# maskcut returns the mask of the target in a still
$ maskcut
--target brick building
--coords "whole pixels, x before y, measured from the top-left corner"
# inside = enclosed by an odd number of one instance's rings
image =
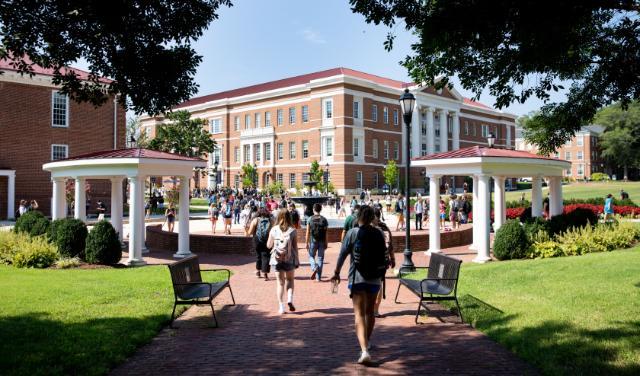
[[[210,132],[218,144],[218,150],[208,158],[211,165],[218,160],[219,168],[217,180],[213,173],[203,185],[239,186],[241,181],[241,165],[248,163],[258,165],[258,185],[263,186],[274,179],[291,188],[303,181],[312,161],[317,160],[323,168],[328,165],[330,180],[339,193],[349,193],[368,188],[381,188],[384,183],[383,170],[388,160],[395,159],[401,168],[407,163],[403,147],[408,140],[398,99],[406,87],[418,98],[410,133],[412,157],[477,145],[485,145],[487,136],[491,132],[497,137],[496,147],[514,148],[515,117],[462,97],[456,90],[425,88],[412,84],[344,68],[335,68],[322,71],[194,98],[173,109],[188,110],[195,117],[207,119]],[[146,117],[140,119],[143,127],[152,138],[156,125],[163,122],[163,117]],[[420,175],[420,168],[412,172],[412,189],[424,190],[424,179]],[[446,181],[455,187],[461,188],[461,180],[447,177]]]
[[[599,143],[599,138],[604,130],[603,126],[595,125],[590,125],[584,127],[570,140],[556,151],[552,156],[556,158],[563,159],[571,162],[571,169],[565,171],[565,177],[580,180],[589,180],[593,172],[605,172],[606,168],[605,162],[602,158]],[[516,131],[516,149],[528,151],[532,153],[537,153],[537,147],[526,142],[522,135],[522,131],[518,128]]]
[[[49,216],[51,203],[52,187],[49,173],[42,170],[42,165],[48,162],[94,151],[119,148],[123,148],[125,140],[126,116],[124,108],[112,100],[97,108],[88,103],[77,103],[59,92],[56,86],[51,83],[52,72],[34,65],[34,76],[20,75],[6,60],[0,60],[0,110],[0,200],[0,218],[12,217],[21,199],[37,201],[42,212]],[[94,204],[99,199],[110,201],[110,184],[102,181],[90,181],[89,196]],[[13,205],[9,204],[10,187],[15,181]],[[88,73],[77,69],[72,69],[81,77],[87,77]],[[12,205],[13,211],[7,213]]]

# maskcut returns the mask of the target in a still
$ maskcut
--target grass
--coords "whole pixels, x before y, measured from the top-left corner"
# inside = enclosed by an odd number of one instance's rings
[[[622,188],[629,194],[632,200],[640,202],[640,182],[626,182],[612,181],[610,182],[574,183],[567,185],[563,185],[563,199],[569,199],[573,198],[584,199],[598,197],[604,197],[609,193],[613,194],[615,198],[619,198],[619,193]],[[531,190],[515,191],[506,192],[506,201],[519,200],[523,192],[527,200],[531,200]],[[546,196],[548,188],[543,186],[543,195]]]
[[[627,250],[551,259],[494,262],[484,265],[464,264],[460,277],[459,295],[465,320],[528,362],[536,366],[545,374],[607,375],[611,374],[630,375],[640,375],[640,254],[640,247]]]
[[[4,266],[0,266],[0,355],[0,374],[6,375],[11,374],[81,374],[86,375],[105,374],[114,366],[122,362],[140,346],[150,341],[169,320],[173,304],[173,294],[167,266],[153,266],[129,269],[82,269],[54,270],[20,269]]]

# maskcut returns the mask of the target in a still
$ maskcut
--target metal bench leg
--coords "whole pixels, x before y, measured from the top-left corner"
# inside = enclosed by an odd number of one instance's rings
[[[171,318],[169,326],[171,328],[173,328],[173,325],[175,312],[177,305],[177,301],[175,301],[174,304],[171,316]]]
[[[231,296],[234,307],[236,304],[232,290],[230,284],[228,286]]]
[[[418,309],[415,318],[415,324],[417,325],[422,324],[418,321],[422,306],[423,300],[420,300],[419,303]]]
[[[397,299],[398,299],[399,292],[401,285],[400,281],[398,284],[398,286],[395,298],[394,297],[394,301],[396,304],[399,303]]]
[[[464,323],[462,312],[460,306],[458,302],[457,296],[456,295],[455,300],[456,304],[460,318],[462,323]]]
[[[216,317],[214,308],[213,303],[211,300],[209,303],[211,307],[214,321],[215,325],[215,326],[213,327],[218,328],[218,324],[217,319]]]

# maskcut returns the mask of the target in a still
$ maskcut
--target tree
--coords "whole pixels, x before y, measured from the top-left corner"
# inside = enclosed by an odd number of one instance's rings
[[[398,0],[349,0],[353,11],[364,15],[367,22],[393,27],[399,21],[419,39],[412,45],[413,55],[407,57],[402,63],[408,70],[414,81],[438,88],[451,87],[450,78],[457,75],[463,88],[473,91],[477,100],[485,87],[496,97],[495,106],[500,109],[514,102],[524,103],[532,95],[548,102],[552,91],[563,90],[562,81],[573,82],[567,93],[567,100],[563,103],[546,103],[527,125],[525,136],[529,142],[536,144],[543,154],[548,154],[567,141],[585,124],[589,124],[599,108],[614,102],[620,102],[623,107],[640,98],[640,39],[637,34],[640,23],[638,0],[608,0],[578,1],[566,0],[544,1],[504,0],[415,1]],[[385,42],[385,48],[392,49],[395,35],[391,31]]]
[[[230,0],[184,0],[148,1],[137,0],[112,2],[106,1],[53,1],[21,0],[0,2],[0,59],[9,59],[20,72],[32,75],[34,63],[53,71],[53,83],[59,86],[75,100],[101,105],[112,95],[119,95],[120,103],[127,104],[137,113],[159,114],[184,101],[197,92],[197,86],[193,81],[197,66],[202,59],[191,46],[197,40],[212,21],[218,18],[217,10],[222,6],[232,6]],[[86,76],[64,68],[82,59],[88,63],[90,74]],[[110,77],[113,81],[101,78]]]
[[[206,129],[207,121],[203,119],[197,118],[192,119],[190,112],[184,110],[167,113],[166,117],[170,122],[165,124],[161,124],[156,127],[156,135],[148,144],[149,149],[174,153],[190,157],[201,157],[206,154],[211,153],[215,150],[216,142],[212,139],[210,134]]]
[[[384,170],[384,176],[385,182],[389,187],[391,189],[396,186],[398,180],[399,172],[397,165],[394,159],[390,159],[387,163]]]
[[[636,167],[640,165],[640,158],[636,152],[640,146],[640,103],[634,102],[629,105],[627,112],[623,110],[621,104],[615,104],[604,108],[599,111],[595,119],[596,123],[605,126],[605,132],[601,135],[600,144],[603,157],[612,164],[623,167],[624,180],[628,180],[628,167]]]
[[[319,162],[315,159],[311,164],[309,176],[310,181],[313,181],[318,183],[316,188],[321,192],[325,192],[329,188],[329,184],[325,185],[324,180],[324,170],[320,166]]]
[[[142,131],[140,121],[138,116],[128,119],[126,127],[126,140],[129,141],[132,137],[136,140],[136,145],[141,148],[145,148],[148,147],[149,141],[147,133]]]
[[[254,166],[249,163],[242,165],[242,183],[243,187],[256,187],[257,175],[257,170]]]

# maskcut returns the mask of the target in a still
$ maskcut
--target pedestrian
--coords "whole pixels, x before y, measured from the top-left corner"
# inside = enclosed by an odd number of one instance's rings
[[[469,200],[467,199],[467,195],[462,195],[462,200],[460,213],[459,215],[461,224],[465,224],[468,223],[468,216],[471,211],[471,206]]]
[[[345,217],[346,217],[346,207],[345,202],[346,204],[346,198],[343,196],[339,198],[340,205],[339,203],[340,209],[338,213],[338,218]]]
[[[322,205],[316,202],[313,207],[314,215],[308,219],[307,223],[306,238],[305,236],[306,242],[305,247],[308,251],[311,270],[312,270],[311,279],[319,282],[321,281],[323,266],[324,254],[328,244],[327,232],[328,226],[328,222],[326,218],[320,214],[322,209]]]
[[[338,196],[336,196],[335,199],[335,209],[336,215],[340,216],[339,215],[340,211],[342,202],[340,197]]]
[[[291,215],[291,220],[292,224],[295,229],[299,229],[300,227],[300,216],[296,208],[295,204],[293,202],[289,203],[289,211]]]
[[[176,212],[173,203],[169,203],[169,204],[165,212],[166,221],[167,225],[167,228],[169,232],[173,232],[174,230]]]
[[[371,225],[375,218],[374,209],[364,205],[358,212],[358,227],[351,229],[343,241],[332,282],[339,283],[340,279],[340,271],[347,257],[351,255],[348,276],[348,285],[354,309],[356,333],[361,351],[358,363],[367,364],[371,362],[371,357],[369,353],[369,344],[375,323],[374,308],[376,297],[381,287],[382,279],[388,266],[386,255],[385,239],[381,230]]]
[[[212,233],[215,234],[217,221],[219,217],[219,209],[216,203],[211,203],[208,209],[208,213],[212,228]]]
[[[285,314],[285,307],[283,297],[285,289],[287,292],[287,302],[290,311],[295,311],[295,307],[293,304],[295,269],[299,267],[299,261],[297,245],[297,236],[296,231],[291,222],[291,213],[286,210],[280,210],[275,224],[270,231],[267,243],[267,248],[271,249],[270,265],[274,266],[277,273],[277,295],[279,306],[278,313]]]
[[[606,197],[604,205],[604,222],[606,223],[609,219],[613,219],[614,209],[613,198],[612,194],[608,194]]]
[[[449,207],[449,217],[452,229],[454,229],[458,228],[458,214],[460,207],[459,202],[457,198],[457,195],[452,195],[450,196]]]
[[[404,207],[405,202],[404,204],[403,196],[402,194],[398,194],[395,206],[395,213],[397,218],[396,231],[405,229]]]
[[[392,200],[391,195],[387,194],[385,197],[385,200],[386,210],[388,214],[391,210]]]
[[[241,206],[242,204],[240,200],[236,198],[234,201],[233,210],[233,223],[236,224],[240,224],[240,218]]]
[[[444,200],[441,199],[439,205],[440,224],[440,228],[443,230],[445,229],[446,211],[446,206]]]
[[[385,242],[386,252],[386,256],[389,261],[389,268],[395,268],[395,259],[393,249],[392,239],[392,235],[391,231],[382,218],[382,210],[374,207],[374,212],[376,219],[374,220],[373,225],[381,230],[384,236]],[[383,316],[379,313],[379,308],[382,300],[385,296],[386,280],[384,276],[382,278],[382,286],[381,290],[377,294],[374,306],[374,317],[379,318]]]
[[[629,196],[627,192],[626,192],[622,189],[621,188],[620,193],[621,200],[625,200],[629,199]]]
[[[356,204],[353,209],[351,214],[345,218],[344,224],[343,226],[343,230],[341,234],[341,242],[343,241],[345,237],[349,230],[351,230],[354,226],[354,224],[357,224],[357,220],[358,212],[361,207],[359,204]]]
[[[34,211],[38,210],[39,206],[39,205],[36,200],[31,200],[28,207],[28,211]]]
[[[414,205],[415,219],[415,224],[416,230],[422,230],[422,219],[424,210],[422,197],[419,193],[416,200],[416,201]]]
[[[18,209],[16,212],[15,219],[17,220],[21,215],[25,214],[28,210],[28,205],[26,200],[22,199],[21,198],[20,203]]]
[[[225,199],[222,200],[223,203],[221,207],[224,223],[224,228],[223,233],[228,234],[226,235],[231,235],[231,230],[232,222],[231,224],[233,213],[232,215],[233,207],[233,203]]]
[[[256,276],[259,278],[264,277],[264,281],[269,281],[268,274],[270,271],[270,251],[267,245],[267,243],[272,225],[271,216],[269,212],[265,209],[260,209],[258,212],[258,216],[252,220],[249,229],[249,235],[253,237],[254,244],[256,255]],[[262,277],[261,273],[265,274]]]

